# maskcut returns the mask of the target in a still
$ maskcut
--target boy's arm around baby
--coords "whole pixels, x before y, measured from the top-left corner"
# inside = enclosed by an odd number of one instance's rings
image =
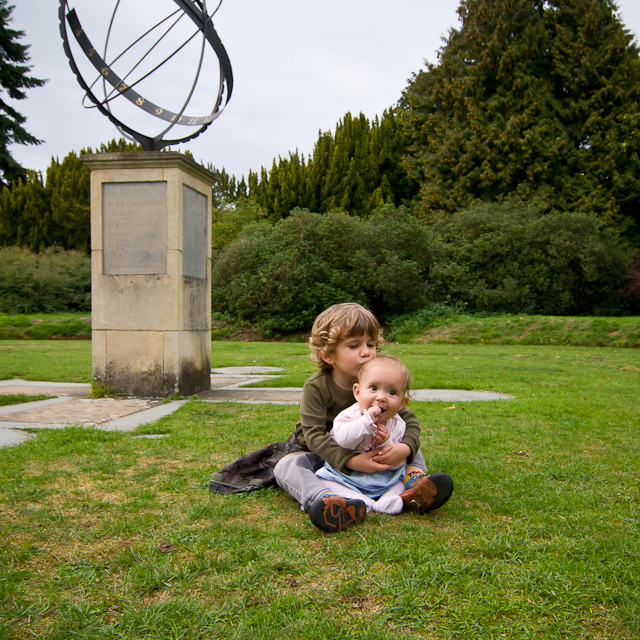
[[[404,408],[399,411],[397,415],[401,417],[406,422],[406,430],[402,442],[410,448],[411,454],[407,459],[407,464],[411,463],[420,448],[420,425],[419,421],[413,412],[405,406]]]
[[[298,442],[343,473],[348,470],[346,466],[348,460],[354,456],[353,452],[336,444],[329,434],[330,428],[336,415],[354,402],[353,394],[345,391],[336,399],[336,388],[331,389],[327,387],[325,379],[320,375],[314,375],[305,383],[300,404],[300,421],[296,427],[296,435]]]

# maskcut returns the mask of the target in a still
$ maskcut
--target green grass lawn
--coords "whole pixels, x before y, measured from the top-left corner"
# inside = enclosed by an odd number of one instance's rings
[[[626,347],[636,348],[640,346],[640,317],[605,317],[601,318],[587,317],[562,317],[515,315],[497,315],[483,318],[470,316],[461,321],[453,321],[428,330],[420,334],[418,340],[424,342],[472,344],[512,344]]]
[[[15,378],[29,380],[76,382],[91,382],[91,341],[27,340],[1,340],[0,345],[0,380],[11,379]]]
[[[290,434],[297,419],[296,406],[187,403],[174,414],[136,433],[103,432],[83,428],[43,431],[24,445],[0,450],[0,638],[271,639],[559,639],[630,640],[640,637],[640,467],[639,426],[640,352],[636,349],[410,343],[385,346],[408,364],[415,387],[481,389],[512,393],[516,400],[469,403],[409,403],[421,421],[423,451],[431,470],[448,470],[457,485],[450,503],[431,515],[370,516],[362,526],[331,536],[316,529],[291,498],[276,488],[237,496],[209,495],[207,488],[210,473],[233,458]],[[91,349],[76,351],[79,342],[2,342],[0,356],[0,378],[15,370],[33,379],[89,380]],[[282,366],[286,373],[270,385],[299,386],[312,370],[304,344],[215,342],[212,349],[214,366],[253,365]],[[138,438],[139,433],[162,433],[165,438]]]
[[[0,396],[0,406],[4,406],[9,405],[18,404],[53,398],[55,396],[51,396],[43,394],[30,395],[22,394],[4,394]]]

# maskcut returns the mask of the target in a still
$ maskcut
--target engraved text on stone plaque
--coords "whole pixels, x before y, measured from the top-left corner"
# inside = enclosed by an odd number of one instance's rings
[[[103,273],[107,275],[130,274],[167,274],[167,182],[130,182],[128,183],[103,183]]]
[[[183,275],[196,278],[206,279],[207,258],[207,197],[201,193],[183,184]]]

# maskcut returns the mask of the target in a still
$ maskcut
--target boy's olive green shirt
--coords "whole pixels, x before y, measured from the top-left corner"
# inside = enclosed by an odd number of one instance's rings
[[[356,454],[337,445],[329,435],[335,418],[341,411],[354,404],[355,400],[352,390],[341,389],[332,379],[329,371],[320,370],[311,376],[305,383],[300,404],[300,421],[296,427],[295,434],[299,443],[304,446],[343,473],[351,473],[345,464]],[[407,459],[408,463],[412,461],[420,446],[419,438],[420,428],[419,422],[413,413],[405,407],[398,414],[407,423],[406,432],[402,442],[410,447],[411,453]]]

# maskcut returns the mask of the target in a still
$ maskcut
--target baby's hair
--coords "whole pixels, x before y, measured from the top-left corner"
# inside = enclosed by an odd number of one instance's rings
[[[383,341],[378,321],[373,314],[357,303],[339,303],[330,307],[318,315],[314,322],[309,341],[311,352],[310,359],[322,369],[331,370],[332,366],[324,361],[323,357],[330,357],[340,340],[356,336],[367,335],[375,342],[376,350],[380,349]]]
[[[368,370],[374,366],[381,365],[396,369],[400,375],[404,380],[404,393],[407,394],[410,388],[411,378],[410,374],[405,364],[401,360],[394,356],[390,355],[380,355],[375,358],[368,361],[363,364],[358,373],[358,382],[360,382]]]

